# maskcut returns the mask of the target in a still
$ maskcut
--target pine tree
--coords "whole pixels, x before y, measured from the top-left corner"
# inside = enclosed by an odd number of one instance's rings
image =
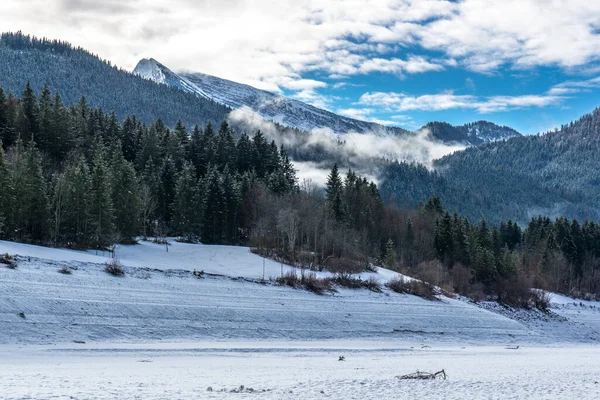
[[[251,170],[253,163],[253,155],[254,149],[250,138],[244,130],[241,136],[238,140],[236,145],[237,161],[237,171],[241,173]]]
[[[111,196],[112,190],[111,174],[106,159],[105,149],[98,136],[94,146],[91,174],[91,201],[90,205],[91,209],[91,231],[94,236],[94,245],[98,248],[102,248],[114,242],[116,238],[114,224],[114,210]]]
[[[344,214],[342,195],[343,187],[337,164],[336,162],[333,166],[326,183],[326,198],[330,215],[338,222],[342,221]]]
[[[204,166],[203,155],[204,150],[203,147],[202,132],[199,126],[197,124],[193,130],[190,139],[189,139],[187,151],[188,157],[195,169],[198,177],[202,175],[205,171],[203,170]]]
[[[240,192],[238,183],[228,166],[226,166],[222,174],[222,179],[223,197],[225,217],[225,240],[230,243],[237,243],[237,225],[240,196]]]
[[[46,191],[46,182],[43,176],[40,154],[32,140],[27,148],[23,147],[22,143],[19,139],[13,150],[14,152],[12,158],[15,164],[13,168],[13,191],[14,199],[11,218],[16,238],[40,243],[47,239],[48,231],[48,199]]]
[[[168,156],[163,162],[162,166],[160,169],[160,176],[158,184],[158,193],[157,198],[158,204],[157,211],[159,219],[167,226],[169,226],[172,220],[173,214],[173,202],[175,195],[175,186],[177,178],[177,172],[174,161]]]
[[[296,175],[296,171],[293,164],[290,160],[287,153],[282,145],[280,149],[281,170],[285,179],[286,185],[286,192],[291,192],[296,190],[298,183],[298,179]]]
[[[387,242],[386,247],[386,251],[385,253],[383,262],[385,266],[393,270],[396,264],[396,256],[395,247],[393,242],[391,238]]]
[[[63,219],[64,222],[58,231],[63,232],[64,239],[60,240],[69,246],[84,247],[97,244],[91,241],[92,231],[91,233],[92,219],[91,213],[92,209],[92,185],[89,168],[83,156],[84,155],[80,155],[67,167],[63,175],[65,181],[64,186],[68,189],[65,195],[64,205],[65,215]]]
[[[268,143],[261,131],[259,129],[253,137],[252,141],[254,150],[253,162],[253,166],[259,178],[263,178],[267,175],[266,161],[268,157],[268,153],[269,147]]]
[[[186,127],[185,126],[181,120],[178,120],[176,125],[174,129],[174,133],[179,140],[180,145],[184,148],[188,148],[187,147],[189,143],[189,138]]]
[[[124,159],[130,162],[135,162],[138,152],[140,127],[138,127],[135,117],[130,117],[128,116],[123,123],[122,132],[123,141],[122,144]]]
[[[210,166],[204,180],[203,185],[205,189],[203,202],[205,207],[202,230],[202,241],[207,244],[218,243],[223,239],[223,229],[225,225],[225,215],[226,209],[224,188],[218,170],[214,167]]]
[[[59,162],[65,159],[67,155],[76,145],[76,138],[70,134],[69,125],[69,115],[68,111],[62,102],[60,95],[57,92],[52,103],[52,108],[50,112],[50,117],[48,133],[48,150],[50,155],[55,162]]]
[[[139,231],[139,217],[141,213],[140,197],[138,183],[135,170],[132,164],[126,161],[120,149],[114,152],[111,163],[111,195],[115,218],[115,225],[122,241],[132,242]]]
[[[38,140],[37,136],[39,132],[39,108],[36,96],[28,81],[21,98],[18,117],[18,127],[23,141]]]
[[[41,152],[45,153],[49,151],[50,145],[53,141],[54,134],[53,129],[53,111],[51,95],[48,85],[45,84],[39,98],[39,129],[38,133],[34,138],[37,145]]]
[[[216,143],[215,163],[221,168],[223,168],[227,165],[232,166],[236,166],[236,148],[231,129],[225,120],[221,125],[217,136]]]
[[[8,109],[6,95],[1,85],[0,88],[0,146],[4,145],[7,146],[9,145],[4,143],[8,138],[6,137],[8,132],[9,126],[9,111]]]
[[[202,156],[199,163],[200,168],[198,170],[201,175],[207,173],[209,166],[215,161],[216,147],[216,142],[215,133],[213,128],[212,123],[209,122],[206,127],[202,133],[201,144],[200,143],[201,152]]]
[[[200,235],[201,231],[202,211],[203,207],[201,193],[195,170],[191,163],[186,162],[177,180],[175,188],[173,227],[173,231],[177,234],[182,236],[188,241],[196,241]]]
[[[11,177],[10,177],[7,164],[4,158],[4,152],[1,145],[0,148],[0,238],[3,238],[6,234],[8,217],[11,211],[12,193]]]

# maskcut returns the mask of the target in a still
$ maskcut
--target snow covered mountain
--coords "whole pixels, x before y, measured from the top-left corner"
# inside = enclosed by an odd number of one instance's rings
[[[135,68],[133,72],[141,77],[171,86],[177,87],[185,91],[194,93],[201,97],[210,99],[235,109],[249,107],[264,118],[286,126],[308,131],[318,128],[330,128],[337,134],[342,134],[348,132],[373,132],[379,134],[402,134],[408,132],[402,128],[385,126],[369,122],[344,117],[299,101],[246,85],[213,76],[200,73],[186,73],[176,74],[165,66],[154,59],[142,59]]]
[[[308,131],[318,128],[330,128],[335,134],[343,134],[349,132],[384,134],[406,134],[407,130],[397,127],[391,127],[341,116],[300,101],[242,84],[202,73],[175,73],[159,62],[151,58],[141,60],[132,72],[144,78],[189,92],[235,109],[249,107],[264,118],[292,128]],[[434,137],[446,143],[454,142],[469,145],[474,145],[521,135],[509,127],[501,127],[487,121],[480,121],[460,127],[453,127],[449,124],[439,127],[433,123],[425,126],[431,130]]]

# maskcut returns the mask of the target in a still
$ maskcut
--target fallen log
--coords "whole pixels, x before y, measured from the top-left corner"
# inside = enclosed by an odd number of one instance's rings
[[[440,378],[441,379],[446,380],[448,376],[446,375],[444,368],[442,370],[434,373],[419,371],[407,375],[397,376],[397,378],[404,380],[413,379],[428,380],[432,380]]]

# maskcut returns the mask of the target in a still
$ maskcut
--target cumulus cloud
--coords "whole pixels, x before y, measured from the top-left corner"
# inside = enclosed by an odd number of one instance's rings
[[[550,89],[548,93],[558,96],[576,93],[587,91],[594,89],[600,88],[600,77],[593,78],[581,81],[567,81],[559,84]]]
[[[22,30],[36,35],[68,40],[91,50],[125,68],[132,68],[141,56],[153,56],[177,70],[199,71],[274,90],[287,80],[299,81],[282,86],[296,90],[315,89],[318,84],[304,80],[302,75],[308,71],[319,71],[336,78],[350,75],[377,72],[408,74],[436,71],[460,65],[477,72],[490,72],[505,64],[517,69],[551,65],[569,69],[579,67],[600,59],[600,2],[585,0],[408,0],[309,0],[287,1],[257,0],[173,0],[167,3],[154,0],[135,0],[128,2],[112,0],[0,1],[0,21],[3,30]],[[432,60],[421,50],[437,52],[442,55],[439,60]],[[414,55],[398,56],[408,45]]]
[[[308,178],[317,183],[321,183],[331,167],[332,160],[340,161],[347,167],[351,167],[358,170],[362,175],[369,176],[372,180],[377,181],[378,171],[378,161],[385,159],[420,163],[431,168],[432,161],[445,155],[464,149],[465,145],[444,143],[434,139],[428,129],[402,135],[385,135],[373,133],[366,133],[348,132],[342,135],[335,134],[332,130],[327,128],[315,129],[307,133],[295,134],[278,130],[273,123],[266,121],[259,115],[247,107],[230,112],[229,120],[236,125],[244,127],[248,131],[261,130],[269,139],[274,140],[280,145],[310,154],[316,149],[324,150],[331,156],[327,162],[294,162],[300,178]]]
[[[422,111],[436,111],[454,109],[472,109],[482,113],[489,113],[527,107],[542,107],[559,103],[563,98],[559,95],[550,93],[539,95],[499,96],[480,97],[472,95],[456,95],[452,92],[414,96],[402,93],[388,92],[367,92],[360,97],[358,103],[367,106],[378,106],[389,112]]]

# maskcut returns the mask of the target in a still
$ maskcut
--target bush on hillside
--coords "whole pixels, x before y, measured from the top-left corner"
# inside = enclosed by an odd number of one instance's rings
[[[124,276],[125,272],[120,263],[117,259],[112,259],[106,264],[105,271],[106,272],[113,276],[117,277]]]
[[[398,277],[389,281],[386,285],[389,289],[397,293],[409,294],[424,298],[428,300],[435,301],[439,300],[436,296],[435,288],[430,284],[417,280],[406,279],[402,277]]]

